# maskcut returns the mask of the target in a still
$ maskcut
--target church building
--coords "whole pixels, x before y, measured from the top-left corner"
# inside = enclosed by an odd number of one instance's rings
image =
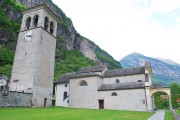
[[[170,90],[169,88],[153,85],[151,80],[152,70],[151,65],[147,62],[145,62],[144,66],[140,67],[128,68],[110,70],[105,66],[95,66],[91,67],[83,68],[76,72],[62,75],[62,77],[55,83],[56,101],[56,106],[70,107],[75,108],[80,108],[101,109],[125,110],[144,111],[152,111],[154,107],[153,94],[158,91],[166,91],[170,98]],[[171,108],[171,103],[170,106]]]

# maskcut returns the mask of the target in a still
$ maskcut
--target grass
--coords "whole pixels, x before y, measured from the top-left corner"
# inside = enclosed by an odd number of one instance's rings
[[[143,112],[127,111],[109,110],[100,110],[84,109],[66,108],[58,107],[55,107],[51,108],[0,108],[0,120],[147,120],[150,116],[154,114],[153,112]]]
[[[170,110],[166,110],[165,113],[165,119],[163,120],[175,120],[173,115],[171,111]]]
[[[176,111],[180,116],[180,110],[176,110]]]

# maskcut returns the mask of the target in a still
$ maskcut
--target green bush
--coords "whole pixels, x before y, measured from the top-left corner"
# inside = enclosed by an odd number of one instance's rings
[[[12,67],[14,56],[13,52],[10,50],[1,45],[0,46],[0,77],[3,73],[4,74],[9,77],[10,77],[12,69]]]
[[[3,0],[3,4],[1,4],[5,7],[10,7],[15,10],[22,11],[26,9],[27,7],[19,3],[14,0]]]
[[[5,75],[10,78],[12,70],[12,65],[8,64],[7,64],[3,66],[0,66],[0,76],[4,74]]]
[[[155,106],[156,108],[161,109],[169,108],[169,100],[167,99],[162,99],[161,95],[166,95],[166,93],[162,92],[158,92],[154,94],[154,98]]]
[[[0,46],[0,66],[3,66],[7,64],[11,64],[12,66],[14,55],[12,51],[6,48],[1,45]]]
[[[175,100],[180,99],[180,84],[178,83],[173,83],[170,85],[171,89],[171,95],[172,107],[175,109],[180,108],[180,103],[176,103],[178,102]]]
[[[69,24],[67,20],[61,20],[58,22],[58,26],[59,26],[65,30],[66,31],[68,31],[68,28]]]

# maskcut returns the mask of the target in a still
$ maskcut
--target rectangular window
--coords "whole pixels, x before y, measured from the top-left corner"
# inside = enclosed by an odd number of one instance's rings
[[[3,90],[3,86],[1,86],[0,90],[2,91]]]
[[[146,103],[145,100],[142,100],[142,103],[145,104]]]
[[[145,81],[148,82],[149,80],[149,75],[147,74],[145,74]]]

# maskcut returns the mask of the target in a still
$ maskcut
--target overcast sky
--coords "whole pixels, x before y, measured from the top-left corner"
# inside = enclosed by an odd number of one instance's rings
[[[117,60],[119,60],[125,56],[133,52],[137,52],[147,56],[156,58],[157,57],[174,60],[176,62],[180,63],[180,0],[52,0],[55,4],[59,6],[72,21],[75,28],[81,35],[93,41],[103,49],[113,56]]]

